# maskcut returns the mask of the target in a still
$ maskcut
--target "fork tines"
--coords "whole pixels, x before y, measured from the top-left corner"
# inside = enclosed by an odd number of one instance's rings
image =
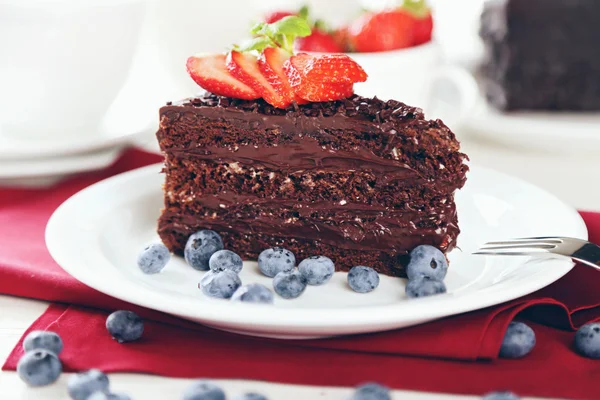
[[[527,255],[533,252],[548,252],[553,249],[563,242],[562,239],[553,237],[536,237],[532,238],[521,238],[510,240],[489,242],[483,245],[478,251],[472,254],[487,255]]]

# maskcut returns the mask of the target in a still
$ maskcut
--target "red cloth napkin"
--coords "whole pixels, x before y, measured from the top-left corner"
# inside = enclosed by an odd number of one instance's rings
[[[60,334],[66,344],[61,356],[66,370],[80,370],[96,367],[108,372],[144,372],[174,377],[240,378],[315,385],[355,385],[366,380],[375,380],[396,388],[470,394],[481,394],[491,390],[509,389],[521,394],[547,397],[600,398],[600,362],[581,357],[572,350],[573,329],[586,322],[600,318],[600,274],[588,268],[577,267],[558,282],[532,295],[498,306],[406,329],[365,335],[306,341],[285,341],[247,337],[214,330],[156,312],[130,305],[104,295],[77,282],[53,262],[44,245],[44,227],[51,213],[61,202],[80,189],[98,180],[122,171],[159,161],[159,156],[134,150],[125,154],[113,167],[101,173],[73,178],[50,189],[0,190],[0,293],[65,303],[73,305],[52,305],[29,329],[50,329]],[[520,360],[505,360],[496,358],[507,325],[516,315],[529,321],[537,336],[537,346],[531,354]],[[121,345],[111,339],[103,326],[108,311],[120,308],[134,309],[147,319],[145,335],[139,342]],[[600,241],[600,214],[582,212],[593,241]],[[4,369],[14,369],[22,351],[20,342],[6,361]]]

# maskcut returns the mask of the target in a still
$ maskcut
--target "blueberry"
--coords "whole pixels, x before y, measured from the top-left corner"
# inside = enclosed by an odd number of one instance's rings
[[[298,266],[299,272],[306,278],[309,285],[321,285],[329,281],[335,272],[335,267],[333,261],[327,257],[323,256],[312,256],[303,260]]]
[[[234,397],[233,400],[268,400],[266,396],[256,393],[244,393],[246,394],[239,395]]]
[[[354,266],[348,273],[347,277],[348,283],[352,290],[359,293],[367,293],[372,291],[378,287],[380,280],[379,276],[375,270],[369,267],[363,266]]]
[[[219,250],[212,255],[209,260],[209,266],[212,271],[221,271],[227,269],[234,271],[232,272],[238,273],[242,270],[243,264],[241,257],[237,254],[229,250]]]
[[[37,349],[28,352],[23,355],[18,362],[17,367],[17,372],[20,378],[29,386],[43,386],[51,384],[57,380],[62,371],[62,365],[55,353],[44,349]]]
[[[137,263],[139,268],[146,274],[155,274],[161,271],[169,261],[171,256],[169,251],[165,245],[161,243],[155,243],[146,247],[138,254]]]
[[[221,388],[214,384],[208,381],[204,380],[200,380],[195,382],[191,385],[184,391],[184,395],[183,400],[225,400],[225,393]]]
[[[405,289],[406,293],[409,298],[414,298],[425,297],[438,294],[445,293],[447,290],[445,284],[441,281],[425,276],[418,276],[417,278],[408,281]]]
[[[23,348],[26,352],[37,349],[43,349],[48,350],[57,355],[61,352],[63,348],[63,344],[62,340],[59,335],[54,332],[48,331],[41,331],[37,330],[35,331],[31,331],[25,338],[23,342]]]
[[[109,378],[101,371],[96,369],[92,369],[87,371],[71,376],[67,383],[68,393],[73,400],[87,400],[92,393],[99,392],[109,392]]]
[[[144,324],[142,319],[134,312],[123,310],[119,310],[109,315],[106,321],[106,327],[112,337],[120,343],[129,342],[137,340],[142,336],[144,329]]]
[[[293,271],[291,272],[280,272],[273,278],[273,285],[275,292],[285,299],[290,299],[299,297],[303,293],[306,288],[307,282],[305,277],[297,271]]]
[[[349,400],[391,400],[391,396],[389,388],[379,384],[375,383],[368,383],[358,386],[355,392]]]
[[[92,393],[88,398],[87,396],[86,400],[131,400],[131,397],[125,394],[119,393],[108,393],[100,391],[99,391]]]
[[[262,251],[258,258],[258,264],[259,268],[263,274],[269,277],[273,277],[280,272],[290,272],[294,269],[296,261],[293,253],[288,250],[279,247],[275,247]]]
[[[523,323],[514,321],[510,323],[503,339],[500,351],[500,356],[504,358],[519,358],[524,356],[532,350],[536,343],[535,333],[530,327]]]
[[[273,293],[265,286],[261,284],[257,283],[252,283],[247,285],[242,286],[235,291],[231,298],[232,301],[237,301],[257,303],[273,303],[274,299]]]
[[[520,398],[515,394],[511,392],[506,391],[503,391],[499,392],[494,392],[486,394],[482,399],[483,400],[520,400]]]
[[[205,271],[209,269],[209,258],[216,252],[224,248],[221,237],[215,232],[211,230],[202,230],[193,234],[189,237],[184,250],[184,256],[187,263],[195,269]]]
[[[441,281],[444,279],[447,273],[448,264],[444,254],[438,249],[429,245],[422,245],[418,246],[410,252],[410,260],[406,268],[407,275],[410,281],[420,276],[426,276]]]
[[[575,334],[575,349],[582,355],[594,359],[600,359],[600,323],[590,323],[581,327]]]
[[[222,271],[209,271],[203,276],[198,286],[205,295],[218,298],[225,299],[231,298],[234,293],[242,284],[241,280],[237,274],[231,270],[224,270]]]

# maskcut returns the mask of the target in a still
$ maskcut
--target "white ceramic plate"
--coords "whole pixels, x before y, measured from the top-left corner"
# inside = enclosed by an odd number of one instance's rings
[[[553,259],[535,260],[519,257],[486,258],[469,254],[486,240],[535,235],[559,235],[587,238],[586,227],[577,212],[543,190],[512,177],[482,168],[472,167],[467,184],[457,195],[461,233],[459,243],[460,249],[450,253],[451,266],[446,281],[449,293],[423,299],[407,299],[404,294],[404,279],[382,276],[380,287],[368,294],[354,293],[346,286],[346,273],[336,273],[331,281],[324,286],[310,287],[295,301],[277,298],[274,305],[241,304],[205,297],[196,287],[203,274],[191,268],[179,257],[175,257],[159,275],[144,275],[136,265],[137,254],[146,244],[157,241],[156,223],[162,204],[160,165],[154,165],[119,175],[96,184],[73,196],[57,209],[49,221],[46,232],[46,242],[51,255],[66,271],[85,284],[111,296],[136,304],[182,317],[221,329],[252,335],[288,338],[303,338],[380,331],[411,326],[435,319],[490,306],[528,294],[557,280],[572,268],[571,261]],[[255,262],[246,262],[241,275],[243,283],[258,282],[270,285],[270,279],[260,275]]]
[[[600,112],[575,113],[571,112],[514,112],[504,113],[491,108],[481,97],[477,106],[469,113],[467,118],[463,121],[464,127],[480,136],[485,137],[491,141],[538,151],[547,151],[561,153],[598,153],[600,149]]]

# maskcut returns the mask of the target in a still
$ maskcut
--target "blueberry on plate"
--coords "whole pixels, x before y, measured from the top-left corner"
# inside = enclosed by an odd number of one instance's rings
[[[438,249],[429,245],[419,245],[410,252],[410,260],[406,268],[407,275],[410,281],[420,276],[426,276],[441,281],[444,279],[447,273],[448,265],[445,255]]]
[[[234,397],[233,400],[268,400],[266,396],[256,393],[244,393],[246,394],[239,395]]]
[[[507,358],[519,358],[528,354],[534,347],[536,343],[536,339],[534,331],[527,325],[521,322],[511,321],[504,336],[500,351],[500,357]]]
[[[170,259],[171,255],[169,251],[165,245],[161,243],[155,243],[145,247],[138,255],[137,262],[139,268],[146,274],[155,274],[161,271],[166,266]]]
[[[361,293],[367,293],[372,291],[379,286],[380,279],[378,273],[373,269],[369,267],[363,266],[356,266],[351,268],[347,276],[348,283],[351,289],[356,292]]]
[[[230,270],[238,274],[242,269],[243,265],[243,261],[240,256],[232,251],[228,250],[219,250],[212,255],[209,260],[209,266],[212,271],[222,271],[226,269]]]
[[[30,332],[25,338],[23,342],[23,348],[26,352],[38,349],[44,349],[54,353],[56,356],[62,351],[63,347],[63,341],[57,333],[49,331],[44,331],[36,330]]]
[[[482,399],[483,400],[520,400],[519,396],[511,392],[507,391],[500,391],[498,392],[492,392],[485,395]]]
[[[389,388],[379,384],[375,383],[367,383],[357,387],[356,390],[349,400],[391,400],[391,396]]]
[[[583,325],[575,334],[574,342],[576,350],[583,356],[594,359],[600,359],[600,323],[588,323],[590,324]]]
[[[125,394],[121,393],[108,393],[100,391],[98,391],[93,393],[85,400],[131,400],[131,397]]]
[[[447,290],[445,284],[441,281],[425,276],[418,276],[416,279],[409,280],[405,288],[406,294],[409,298],[414,298],[425,297],[443,293],[446,293]]]
[[[193,234],[189,237],[184,250],[184,257],[187,263],[195,269],[204,271],[209,270],[209,261],[211,256],[216,252],[223,249],[224,247],[221,237],[215,232],[211,230],[202,230]]]
[[[239,287],[236,291],[235,291],[231,298],[232,301],[236,301],[256,303],[264,303],[268,304],[273,303],[274,297],[272,291],[265,286],[261,284],[257,283],[253,283]]]
[[[280,272],[273,278],[273,286],[276,293],[286,299],[291,299],[299,297],[303,293],[307,286],[307,282],[305,277],[297,271],[293,271],[291,272]]]
[[[73,400],[87,400],[92,393],[99,392],[109,392],[109,380],[106,374],[99,370],[95,369],[90,369],[90,370],[80,373],[71,376],[68,381],[67,384],[68,393]]]
[[[260,253],[258,260],[258,265],[261,272],[268,277],[274,277],[280,272],[290,272],[294,269],[296,261],[295,257],[291,251],[278,247],[267,249]]]
[[[333,262],[330,258],[323,256],[312,256],[302,260],[298,266],[299,272],[305,277],[309,285],[321,285],[329,281],[335,272],[335,266]]]
[[[237,274],[232,270],[214,271],[211,270],[204,275],[198,285],[199,289],[206,295],[212,297],[224,299],[229,299],[242,284],[241,280]]]
[[[142,336],[144,329],[144,324],[142,319],[136,313],[125,310],[118,310],[109,315],[106,321],[106,327],[111,336],[120,343],[129,342],[137,340]]]
[[[209,381],[203,380],[199,380],[190,385],[184,392],[183,400],[225,400],[225,393],[221,388],[214,384]]]
[[[44,349],[37,349],[28,352],[23,355],[18,362],[17,367],[17,372],[19,376],[27,385],[32,387],[49,385],[57,380],[62,371],[62,365],[55,353]]]

